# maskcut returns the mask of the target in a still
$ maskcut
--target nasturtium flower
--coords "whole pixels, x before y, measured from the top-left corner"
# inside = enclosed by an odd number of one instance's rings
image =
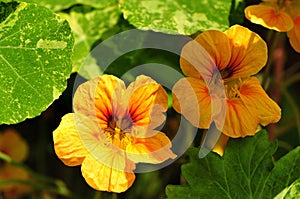
[[[287,35],[289,39],[289,41],[294,50],[298,52],[299,54],[300,52],[300,5],[299,8],[298,16],[297,14],[294,18],[293,16],[294,23],[294,27],[291,30],[287,32]]]
[[[134,171],[136,163],[149,163],[156,164],[161,163],[170,158],[174,159],[176,156],[171,150],[171,143],[168,137],[163,133],[157,130],[163,123],[165,119],[165,112],[168,107],[168,96],[162,86],[158,84],[151,78],[143,75],[139,76],[126,88],[125,83],[117,77],[110,75],[103,75],[98,78],[93,79],[84,83],[78,87],[74,96],[73,103],[74,113],[70,113],[64,116],[59,126],[53,133],[55,151],[58,157],[68,166],[74,166],[81,165],[82,174],[88,184],[92,187],[97,190],[113,192],[124,192],[132,185],[135,179]]]
[[[261,86],[259,81],[256,77],[252,76],[260,71],[267,61],[267,47],[265,42],[255,33],[244,27],[238,25],[234,25],[225,32],[221,32],[216,30],[208,30],[197,36],[194,40],[187,43],[182,49],[180,61],[181,68],[184,74],[189,77],[180,79],[173,87],[173,106],[176,111],[182,114],[195,126],[199,128],[208,129],[211,125],[213,121],[222,134],[215,148],[221,155],[229,137],[234,138],[249,136],[254,135],[259,124],[266,125],[277,122],[280,119],[281,111],[279,107],[265,92]],[[219,95],[211,96],[211,91],[206,82],[222,82],[224,85],[224,107],[215,99]],[[224,123],[220,123],[220,118],[213,116],[219,113],[225,106]],[[192,94],[196,95],[196,105],[193,101]],[[215,100],[215,107],[212,111],[212,100]],[[220,79],[216,78],[219,73]]]
[[[23,162],[27,158],[28,154],[28,146],[25,140],[13,129],[9,128],[4,131],[4,132],[0,134],[0,151],[11,158],[14,162]],[[9,180],[29,180],[30,178],[28,173],[24,170],[20,168],[7,163],[3,161],[0,161],[0,181]],[[23,184],[13,183],[2,185],[0,187],[0,192],[3,192],[6,198],[18,198],[22,195],[28,193],[32,191],[31,187]]]
[[[281,32],[287,32],[291,46],[296,50],[294,51],[300,52],[300,0],[265,0],[258,5],[254,5],[248,6],[245,10],[245,17],[255,24],[259,24],[267,28],[275,30]]]

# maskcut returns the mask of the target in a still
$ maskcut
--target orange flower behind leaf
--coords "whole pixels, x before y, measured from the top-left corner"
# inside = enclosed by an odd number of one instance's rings
[[[66,165],[71,166],[81,165],[82,174],[88,184],[92,187],[97,190],[113,192],[124,192],[131,186],[135,179],[134,171],[136,163],[142,162],[155,164],[161,163],[170,158],[174,158],[177,156],[170,150],[171,144],[168,136],[154,129],[164,122],[165,118],[164,112],[167,110],[167,95],[164,89],[151,78],[144,76],[140,76],[126,88],[123,81],[111,75],[104,75],[87,82],[79,86],[75,94],[73,103],[74,113],[70,113],[64,116],[59,126],[53,133],[55,151],[57,155]]]
[[[263,5],[265,4],[259,4],[261,5],[256,5],[248,6],[245,10],[245,14],[247,19],[249,19],[252,23],[259,24],[270,29],[272,29],[281,32],[286,32],[292,29],[293,27],[293,20],[289,14],[278,6],[277,4],[269,4]]]
[[[243,27],[238,25],[234,25],[225,32],[210,30],[204,32],[198,36],[195,40],[188,43],[183,47],[180,61],[181,69],[188,77],[180,80],[173,86],[173,95],[174,97],[173,106],[176,111],[182,114],[196,127],[206,129],[210,127],[212,122],[215,122],[216,126],[223,134],[215,147],[221,155],[223,152],[219,149],[225,147],[228,137],[237,138],[255,134],[258,124],[266,125],[276,122],[280,119],[281,111],[277,104],[271,99],[270,99],[261,86],[258,79],[250,76],[259,72],[265,64],[267,60],[267,47],[264,41],[258,35]],[[223,108],[221,103],[213,104],[217,107],[212,112],[212,102],[217,96],[211,96],[211,91],[205,82],[211,82],[217,86],[219,81],[224,83],[225,101],[224,126],[219,122],[220,118],[215,118],[216,112]],[[191,96],[187,96],[188,93],[195,93],[197,98],[196,102],[191,101]],[[216,77],[219,72],[221,79],[219,80]],[[198,121],[194,120],[199,116]],[[208,52],[206,54],[200,51]]]
[[[295,51],[300,52],[300,30],[299,32],[300,24],[300,0],[294,0],[272,1],[265,0],[258,5],[254,5],[248,6],[245,10],[245,17],[253,23],[262,25],[267,28],[275,30],[281,32],[287,32],[290,42],[291,46],[293,47]]]
[[[18,162],[23,162],[27,158],[28,152],[28,146],[24,139],[13,129],[8,129],[0,134],[0,151],[5,154],[9,156],[13,161]],[[3,161],[0,161],[0,181],[11,180],[29,180],[30,178],[28,173],[24,170],[18,167],[9,164]],[[18,198],[24,194],[29,193],[32,191],[31,187],[23,184],[14,183],[11,183],[0,186],[0,192],[2,191],[6,198],[11,198],[9,199]]]

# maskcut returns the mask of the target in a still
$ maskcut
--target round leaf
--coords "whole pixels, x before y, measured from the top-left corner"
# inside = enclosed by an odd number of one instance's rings
[[[20,3],[17,7],[0,25],[0,105],[2,109],[0,116],[0,124],[4,123],[9,124],[17,123],[29,118],[37,116],[49,106],[53,101],[59,97],[66,87],[66,79],[70,76],[71,70],[71,59],[73,43],[73,37],[69,26],[67,22],[46,8],[38,6],[34,4]]]
[[[75,39],[74,50],[74,54],[72,62],[73,67],[72,72],[82,72],[86,74],[83,70],[90,70],[91,66],[87,65],[83,65],[85,59],[88,59],[90,51],[94,43],[101,38],[103,34],[114,26],[115,26],[118,21],[120,14],[120,12],[117,5],[113,5],[106,8],[100,9],[92,9],[89,7],[84,6],[76,7],[71,10],[69,14],[64,13],[60,13],[60,16],[68,21],[72,30],[74,34]],[[100,69],[95,62],[93,65],[95,70]]]
[[[209,29],[214,29],[223,31],[228,29],[229,23],[228,19],[231,5],[231,0],[221,0],[223,1],[215,0],[196,1],[190,0],[154,0],[150,1],[130,0],[124,0],[120,2],[124,17],[124,18],[128,20],[131,24],[140,29],[158,31],[168,33],[179,34],[177,33],[189,35],[199,31],[203,31]]]
[[[50,9],[55,11],[59,11],[72,7],[73,5],[80,4],[91,6],[97,8],[103,8],[116,3],[116,0],[19,0],[19,1],[31,3],[35,3],[41,6],[44,6]]]

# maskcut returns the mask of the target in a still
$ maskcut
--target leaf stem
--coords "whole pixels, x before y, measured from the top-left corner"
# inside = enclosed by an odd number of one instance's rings
[[[276,85],[282,85],[283,83],[284,66],[286,61],[286,57],[284,47],[285,42],[283,41],[282,37],[277,37],[278,39],[276,47],[273,49],[272,56],[271,58],[273,62],[272,67],[273,65],[273,74],[272,83]],[[275,86],[271,86],[270,89],[270,95],[273,100],[277,103],[280,103],[281,94],[281,90],[280,87]],[[273,141],[276,137],[275,132],[278,125],[274,123],[268,126],[269,139]]]
[[[286,79],[293,75],[294,74],[299,70],[300,70],[300,61],[299,61],[295,63],[289,67],[287,67],[287,69],[285,71],[285,77]]]
[[[284,149],[288,151],[289,151],[293,150],[293,146],[292,146],[288,143],[281,140],[278,140],[278,145],[279,147]]]
[[[289,123],[285,123],[285,125],[281,126],[276,129],[276,137],[278,137],[285,134],[285,133],[295,127],[296,127],[296,123],[292,122],[287,122]],[[293,118],[290,118],[289,121],[293,121],[294,120],[294,116]]]
[[[300,73],[298,73],[292,76],[287,79],[286,80],[284,84],[285,87],[288,87],[294,83],[298,81],[300,81]]]
[[[268,43],[270,43],[269,52],[268,51],[268,56],[272,58],[269,58],[266,66],[263,72],[262,83],[263,88],[267,89],[266,88],[267,84],[268,76],[271,70],[274,59],[273,61],[273,52],[276,47],[278,43],[279,35],[279,33],[273,30],[270,30],[268,34],[267,39]]]

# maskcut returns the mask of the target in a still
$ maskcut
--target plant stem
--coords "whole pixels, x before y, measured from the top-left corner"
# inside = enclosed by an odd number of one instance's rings
[[[294,83],[300,81],[300,73],[298,73],[294,75],[287,79],[284,84],[285,87],[288,87]]]
[[[278,37],[277,45],[276,46],[273,50],[272,56],[271,58],[273,61],[273,73],[274,77],[272,82],[276,85],[282,85],[283,80],[284,68],[284,67],[286,60],[284,41],[283,41],[282,37]],[[272,86],[270,89],[270,95],[273,100],[277,103],[279,104],[280,102],[281,95],[281,91],[280,87],[276,86]],[[273,132],[275,132],[278,125],[276,124],[271,124],[268,126],[269,140],[271,141],[275,139],[276,139],[276,134]]]
[[[291,129],[296,127],[296,123],[292,122],[288,122],[290,123],[287,123],[283,126],[280,127],[276,129],[276,137],[278,137],[284,135],[287,131],[291,130]],[[292,117],[290,121],[295,119],[294,118],[294,116],[293,119]]]
[[[279,33],[272,30],[271,30],[268,35],[267,38],[269,44],[270,42],[269,52],[267,56],[272,58],[269,58],[266,66],[263,72],[262,83],[263,88],[265,88],[266,89],[268,77],[271,70],[274,59],[273,61],[273,52],[274,50],[277,46],[278,40],[280,35],[279,34]]]
[[[278,146],[281,148],[286,149],[284,150],[291,151],[293,148],[293,146],[292,146],[286,142],[279,140],[278,142]]]
[[[286,79],[293,75],[293,74],[297,73],[298,70],[300,70],[300,61],[299,61],[295,63],[289,67],[285,70],[285,77]]]

